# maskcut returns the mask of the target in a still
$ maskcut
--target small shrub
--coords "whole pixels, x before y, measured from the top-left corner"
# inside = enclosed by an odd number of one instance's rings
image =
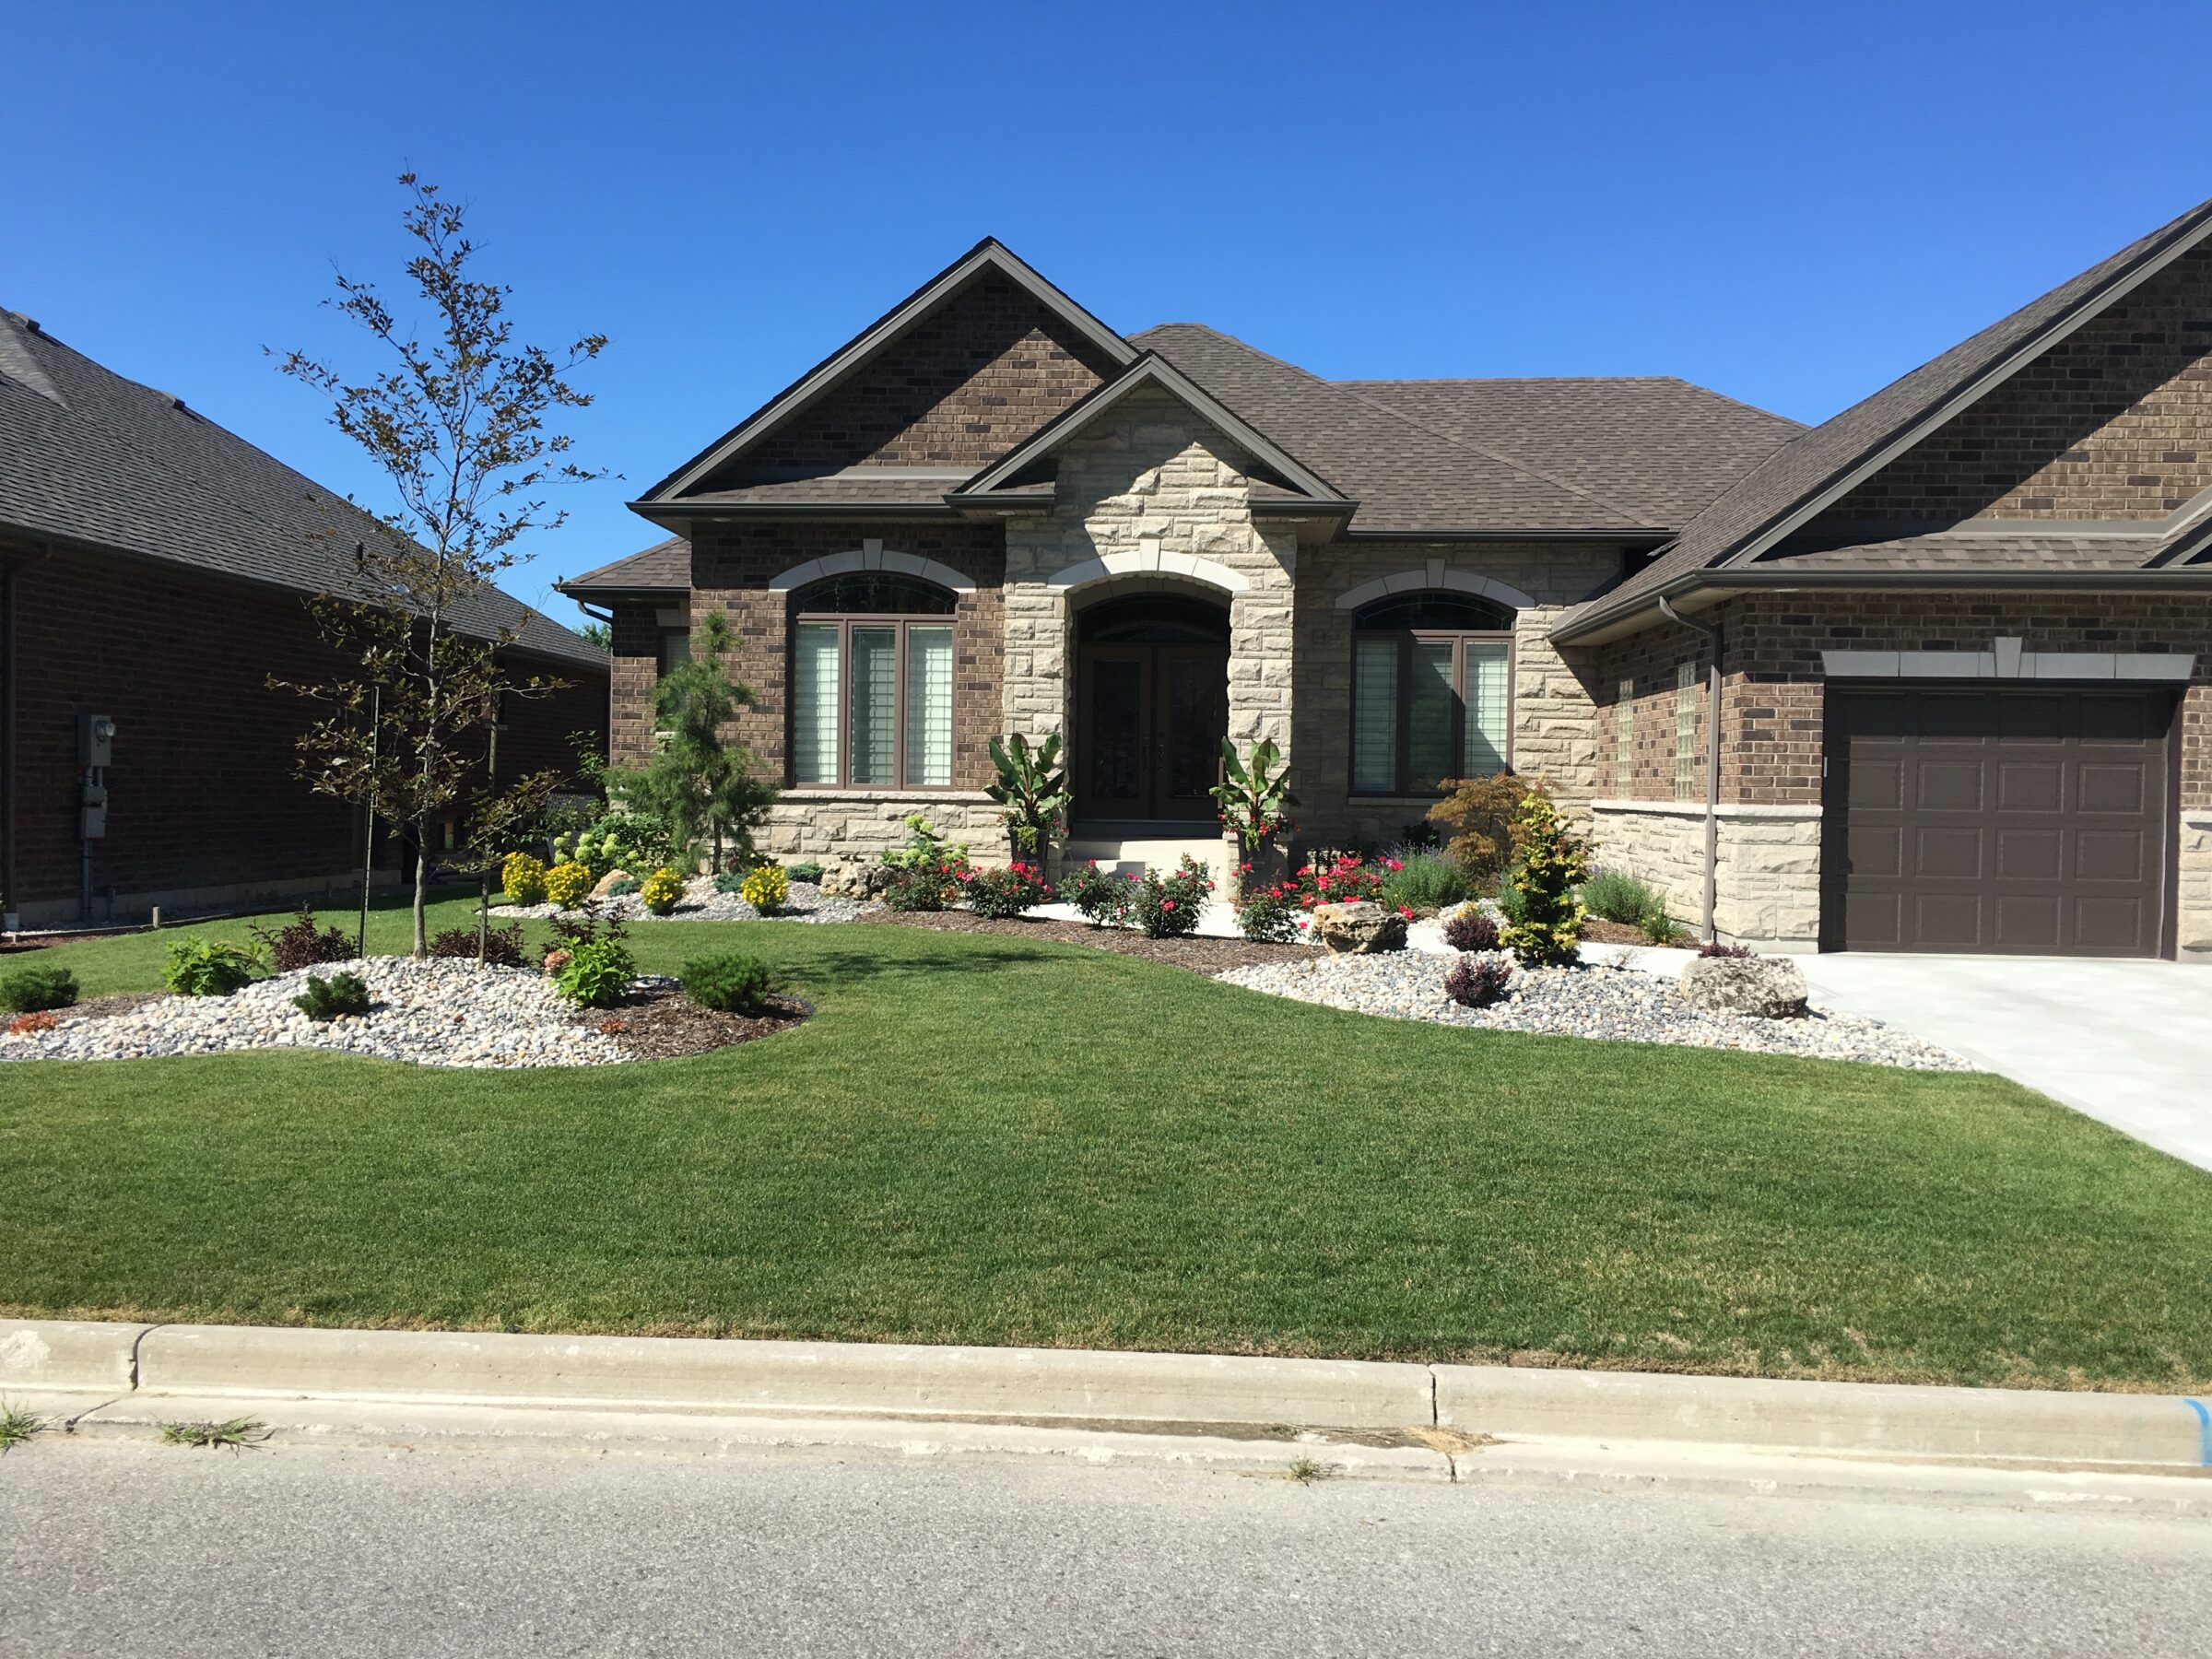
[[[1439,852],[1407,849],[1384,863],[1397,867],[1388,868],[1381,882],[1381,901],[1387,905],[1410,909],[1418,912],[1433,912],[1466,900],[1470,889],[1466,874],[1457,861]]]
[[[616,937],[601,937],[577,947],[555,973],[556,987],[562,995],[582,1006],[607,1008],[622,1001],[636,972],[634,961],[625,941]]]
[[[489,929],[484,936],[484,959],[488,965],[520,968],[524,965],[524,929],[518,921],[503,928]],[[432,958],[474,960],[478,955],[478,935],[475,927],[448,929],[436,935],[429,945]]]
[[[684,895],[685,884],[683,877],[673,868],[664,866],[655,870],[642,881],[638,893],[645,907],[655,915],[665,916],[671,913]]]
[[[1068,877],[1062,886],[1065,898],[1092,926],[1126,926],[1134,901],[1135,883],[1134,877],[1100,869],[1093,860]]]
[[[1526,906],[1524,897],[1510,874],[1500,879],[1492,897],[1506,923],[1510,924],[1519,923],[1525,919]]]
[[[999,920],[1017,919],[1035,905],[1051,902],[1054,891],[1038,868],[1020,861],[1003,869],[977,872],[965,889],[971,912],[981,918]]]
[[[170,945],[163,981],[172,994],[196,996],[230,994],[260,976],[261,958],[256,948],[192,935]]]
[[[1280,883],[1263,888],[1247,888],[1236,912],[1240,931],[1246,939],[1256,942],[1294,943],[1299,937],[1298,918],[1300,912],[1295,897],[1287,887]],[[1252,866],[1245,865],[1241,872],[1248,877]]]
[[[597,901],[586,901],[578,914],[559,916],[552,920],[551,928],[560,947],[571,953],[601,938],[620,940],[626,936],[626,926],[620,920],[613,917],[602,918]]]
[[[1660,947],[1672,947],[1679,945],[1690,936],[1688,930],[1662,912],[1646,916],[1638,924],[1646,943]]]
[[[291,924],[274,933],[256,925],[250,930],[266,954],[273,972],[287,972],[324,963],[354,959],[358,954],[354,940],[336,926],[318,929],[307,904],[303,901]]]
[[[1501,941],[1525,967],[1568,965],[1577,961],[1584,911],[1574,891],[1586,875],[1587,843],[1566,828],[1549,799],[1540,792],[1530,791],[1515,820],[1513,885],[1519,895],[1523,913],[1501,933]]]
[[[1700,947],[1698,954],[1700,958],[1712,959],[1715,958],[1742,959],[1754,958],[1758,953],[1748,947],[1741,945],[1714,942],[1708,942]]]
[[[1651,916],[1665,917],[1665,900],[1651,885],[1623,871],[1602,870],[1593,873],[1583,884],[1579,893],[1584,908],[1594,916],[1625,925],[1640,926]]]
[[[1135,923],[1146,937],[1154,939],[1185,937],[1195,932],[1201,919],[1206,896],[1215,887],[1206,866],[1186,853],[1175,873],[1165,877],[1149,869],[1136,886],[1133,907]]]
[[[788,877],[793,881],[815,885],[819,885],[824,873],[823,866],[818,863],[810,861],[786,865]]]
[[[1500,930],[1497,921],[1488,911],[1469,906],[1444,919],[1441,931],[1444,943],[1451,948],[1464,953],[1492,951],[1499,947]]]
[[[0,1010],[17,1013],[30,1013],[71,1006],[78,1000],[79,988],[73,972],[66,968],[26,967],[0,976]]]
[[[789,900],[790,877],[781,866],[771,864],[757,866],[746,874],[741,883],[739,896],[762,915],[771,915],[783,909]]]
[[[1482,1007],[1496,1000],[1510,983],[1513,971],[1510,964],[1495,957],[1463,955],[1447,970],[1444,979],[1445,993],[1455,1002],[1470,1007]]]
[[[316,1023],[326,1023],[341,1016],[360,1017],[369,1013],[371,1006],[369,985],[361,976],[352,973],[340,973],[327,979],[310,974],[303,992],[293,999],[293,1004]]]
[[[625,877],[610,884],[607,889],[607,897],[622,897],[634,895],[640,892],[642,885],[641,881],[634,877]]]
[[[1501,771],[1487,777],[1444,781],[1445,798],[1430,808],[1428,818],[1450,837],[1445,850],[1458,862],[1474,882],[1485,884],[1507,867],[1514,847],[1514,823],[1530,792],[1530,786],[1511,773]]]
[[[9,1034],[20,1036],[37,1034],[57,1030],[61,1022],[55,1013],[46,1010],[38,1010],[15,1016],[6,1027]]]
[[[712,878],[713,888],[716,893],[725,896],[735,896],[739,894],[750,871],[719,871]]]
[[[942,912],[959,897],[971,875],[964,862],[957,865],[936,861],[890,866],[888,880],[879,896],[891,910],[901,912]]]
[[[547,896],[547,874],[543,861],[527,853],[517,852],[508,855],[501,867],[501,889],[511,901],[519,905],[534,905],[545,902]]]
[[[686,961],[678,975],[688,998],[700,1006],[724,1012],[752,1016],[762,1012],[769,995],[777,989],[777,981],[766,964],[746,953],[732,951]]]
[[[544,884],[547,899],[561,910],[574,909],[589,896],[596,879],[586,864],[571,859],[557,864],[546,873]]]
[[[1383,902],[1383,881],[1399,868],[1399,861],[1386,859],[1371,863],[1354,853],[1337,853],[1326,855],[1317,853],[1294,872],[1286,884],[1301,909],[1310,911],[1322,903],[1371,901]]]

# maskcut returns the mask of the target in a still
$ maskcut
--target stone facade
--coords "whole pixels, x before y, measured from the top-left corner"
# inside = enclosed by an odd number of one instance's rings
[[[1073,618],[1077,608],[1105,595],[1149,590],[1195,592],[1228,601],[1230,613],[1229,733],[1241,747],[1269,738],[1287,753],[1292,747],[1293,583],[1299,555],[1294,532],[1256,524],[1250,509],[1249,458],[1179,400],[1165,393],[1140,391],[1059,451],[1057,501],[1052,513],[1013,518],[1006,528],[1005,728],[1032,737],[1074,731]]]
[[[2178,857],[2178,947],[2181,959],[2212,966],[2212,811],[2184,808],[2180,815]]]
[[[1715,930],[1723,939],[1769,949],[1807,951],[1817,948],[1819,928],[1820,807],[1734,806],[1719,807],[1716,821]],[[1591,804],[1592,834],[1598,865],[1631,872],[1660,890],[1674,919],[1694,927],[1702,924],[1706,816],[1704,804],[1599,799]]]
[[[1295,641],[1300,675],[1294,728],[1300,827],[1322,840],[1383,844],[1423,818],[1432,798],[1380,799],[1350,795],[1352,633],[1357,605],[1341,604],[1368,584],[1403,575],[1439,589],[1456,578],[1475,578],[1482,586],[1473,590],[1515,608],[1511,757],[1515,771],[1543,781],[1564,805],[1576,811],[1598,790],[1593,689],[1578,665],[1563,659],[1547,634],[1566,608],[1586,598],[1620,570],[1619,549],[1597,545],[1374,544],[1335,542],[1307,553],[1297,577]]]

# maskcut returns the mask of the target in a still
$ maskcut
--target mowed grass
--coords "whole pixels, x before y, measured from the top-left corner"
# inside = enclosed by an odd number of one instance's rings
[[[1100,950],[888,926],[678,924],[630,930],[646,968],[731,945],[768,957],[821,1011],[795,1032],[710,1056],[601,1069],[511,1074],[444,1072],[307,1053],[0,1068],[0,1312],[43,1316],[883,1339],[1605,1365],[1895,1380],[2190,1389],[2212,1382],[2212,1179],[1998,1078],[1418,1027],[1306,1007]],[[57,948],[90,994],[156,985],[165,935]],[[405,914],[383,911],[372,944],[401,945]]]

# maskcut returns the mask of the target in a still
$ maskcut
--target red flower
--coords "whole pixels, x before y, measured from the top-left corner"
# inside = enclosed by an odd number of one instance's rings
[[[1162,899],[1161,907],[1163,911],[1171,911],[1176,908],[1174,900]]]
[[[1401,917],[1408,921],[1414,920],[1415,912],[1410,906],[1401,905],[1397,909]]]

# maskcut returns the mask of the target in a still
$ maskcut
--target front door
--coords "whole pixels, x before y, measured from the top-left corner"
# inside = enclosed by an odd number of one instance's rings
[[[1218,810],[1209,793],[1217,781],[1220,746],[1227,730],[1227,646],[1208,643],[1099,644],[1079,646],[1076,810],[1078,817],[1095,820],[1206,820]]]

